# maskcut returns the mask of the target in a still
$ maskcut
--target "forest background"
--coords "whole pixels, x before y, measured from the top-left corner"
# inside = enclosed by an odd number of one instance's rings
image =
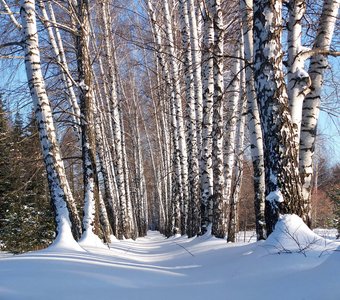
[[[275,11],[269,1],[254,1],[254,16],[251,1],[127,1],[96,1],[90,4],[85,1],[25,1],[20,3],[2,0],[0,43],[1,92],[0,187],[0,239],[3,250],[19,252],[45,247],[64,231],[63,212],[58,211],[58,201],[65,201],[70,218],[69,223],[76,241],[86,232],[94,232],[107,241],[113,233],[117,238],[144,236],[147,229],[159,230],[167,236],[179,233],[193,236],[211,229],[214,235],[234,241],[238,230],[256,230],[259,240],[271,233],[270,218],[265,220],[265,198],[278,188],[273,186],[268,171],[277,172],[279,191],[284,190],[285,180],[280,181],[280,156],[277,161],[270,153],[262,153],[262,171],[254,170],[256,158],[254,138],[253,103],[257,103],[264,117],[265,105],[261,108],[261,85],[251,52],[261,51],[261,45],[249,42],[256,19],[256,6],[266,5]],[[291,115],[290,123],[298,128],[298,134],[290,132],[293,141],[299,134],[303,121],[294,119],[294,98],[308,97],[314,82],[311,61],[331,58],[322,68],[322,88],[318,137],[312,144],[313,170],[309,170],[307,192],[300,204],[304,210],[285,208],[281,212],[298,213],[312,227],[339,227],[340,146],[339,139],[339,61],[337,52],[339,40],[338,1],[327,0],[321,3],[317,1],[287,1],[279,11],[283,19],[281,42],[277,44],[281,59],[279,69],[288,88],[288,99],[282,104]],[[318,45],[323,26],[333,22],[332,43]],[[56,176],[63,191],[60,200],[52,190]],[[39,84],[46,87],[43,100],[33,96]],[[29,64],[39,66],[42,77],[35,82],[35,68],[28,72]],[[277,137],[280,131],[266,133],[265,119],[261,120],[262,134]],[[37,116],[47,104],[51,119]],[[333,7],[332,21],[324,21],[328,7]],[[36,28],[30,28],[30,18],[37,18]],[[280,210],[279,201],[274,200],[274,210]],[[259,188],[256,184],[266,180],[266,187]],[[293,34],[300,30],[298,37]]]

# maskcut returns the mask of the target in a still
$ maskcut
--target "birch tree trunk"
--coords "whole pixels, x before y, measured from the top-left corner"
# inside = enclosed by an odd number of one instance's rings
[[[212,133],[214,85],[214,59],[213,55],[214,41],[214,30],[213,17],[210,12],[206,8],[204,11],[204,27],[202,67],[203,77],[203,111],[202,134],[201,163],[200,164],[201,186],[201,213],[202,219],[201,226],[202,235],[206,232],[209,224],[212,222],[212,207],[213,183],[212,160]]]
[[[200,217],[200,199],[199,170],[198,160],[197,137],[196,119],[197,115],[197,109],[195,112],[195,93],[193,69],[192,58],[192,50],[190,41],[188,8],[186,0],[179,0],[182,39],[182,43],[184,51],[184,63],[185,85],[186,107],[187,146],[188,152],[188,162],[189,184],[188,213],[187,220],[183,217],[182,221],[182,234],[187,233],[189,238],[200,233],[200,226],[201,222]],[[196,104],[197,102],[197,96],[196,98]]]
[[[127,158],[126,148],[125,135],[125,126],[123,120],[122,104],[121,101],[118,104],[120,121],[121,143],[121,147],[123,163],[123,171],[125,187],[126,199],[126,210],[127,222],[128,226],[127,233],[131,238],[136,239],[137,237],[136,224],[135,219],[135,215],[133,214],[133,210],[130,189],[130,178],[128,165]],[[121,83],[120,81],[120,86],[122,90],[122,94],[125,94]],[[124,98],[126,99],[128,98],[124,95]],[[118,74],[117,69],[116,72]]]
[[[302,184],[303,204],[305,212],[304,219],[305,222],[310,225],[311,221],[310,211],[313,170],[313,158],[315,146],[317,124],[320,107],[321,90],[323,83],[323,78],[325,70],[328,66],[327,57],[324,55],[316,53],[320,50],[323,51],[329,51],[339,10],[339,0],[325,0],[324,3],[322,13],[319,22],[317,35],[312,49],[315,53],[311,58],[308,72],[311,80],[311,85],[310,90],[303,102],[303,110],[301,132],[299,163],[300,163],[300,173]]]
[[[96,144],[94,128],[94,95],[92,77],[92,68],[90,58],[89,46],[90,28],[89,4],[87,0],[78,0],[77,5],[79,28],[76,40],[77,60],[78,71],[80,108],[81,112],[82,146],[83,172],[84,180],[84,205],[83,230],[86,238],[90,232],[98,232],[98,224],[96,224],[96,205],[98,205],[98,187],[96,175]]]
[[[111,242],[111,238],[112,230],[107,212],[105,204],[101,191],[99,190],[98,194],[99,202],[99,221],[101,225],[101,229],[103,233],[103,238],[105,243],[109,243]]]
[[[190,33],[191,58],[192,62],[192,68],[194,84],[195,94],[196,125],[197,135],[197,147],[200,154],[202,143],[202,126],[203,114],[202,107],[203,109],[202,78],[202,70],[201,66],[202,62],[201,53],[200,37],[199,36],[198,21],[195,13],[196,9],[194,0],[186,0],[187,5]]]
[[[214,37],[214,50],[213,48],[214,62],[213,66],[214,72],[214,85],[213,108],[212,156],[213,178],[213,211],[212,234],[217,237],[224,238],[227,232],[227,202],[224,192],[223,150],[223,134],[224,130],[223,125],[223,99],[224,95],[223,72],[223,57],[224,35],[223,20],[220,0],[208,1],[209,12],[213,15]]]
[[[96,83],[96,93],[97,97],[95,98],[97,109],[95,125],[96,141],[96,147],[99,164],[97,167],[102,176],[104,193],[103,199],[108,216],[109,222],[114,236],[118,237],[119,215],[119,207],[118,205],[119,199],[113,167],[112,151],[113,132],[111,120],[111,110],[108,102],[110,97],[105,81],[102,88],[100,88],[98,83],[95,79]],[[104,79],[105,76],[102,65],[102,59],[99,60],[100,74]],[[104,97],[106,101],[102,98]]]
[[[253,0],[240,0],[240,8],[242,16],[242,27],[244,44],[245,72],[247,107],[248,123],[248,127],[250,138],[252,163],[254,175],[254,202],[256,222],[256,226],[257,240],[262,240],[266,238],[265,219],[265,180],[263,139],[259,112],[254,83],[254,75],[251,67],[253,63]]]
[[[229,85],[228,91],[227,108],[226,106],[227,114],[227,121],[225,122],[224,139],[224,174],[225,178],[224,189],[224,194],[226,198],[227,204],[231,204],[232,193],[234,172],[234,168],[236,152],[236,143],[235,145],[236,138],[237,124],[240,117],[238,107],[240,100],[240,82],[241,62],[240,58],[232,59],[231,66],[231,82]],[[234,52],[239,53],[240,48],[238,44],[234,46]],[[229,215],[232,213],[231,210]],[[229,233],[228,238],[229,240]]]
[[[134,78],[132,83],[131,81],[132,89],[132,105],[133,111],[128,113],[132,118],[133,122],[131,131],[133,134],[133,141],[135,168],[135,180],[134,178],[136,192],[135,203],[137,210],[136,218],[138,226],[138,236],[145,236],[147,232],[148,223],[147,216],[147,195],[143,162],[142,146],[141,143],[141,136],[139,126],[140,120],[139,122],[140,110],[138,101],[138,97],[134,88],[135,84],[135,80]],[[133,75],[130,76],[133,77]]]
[[[46,168],[50,194],[55,213],[57,236],[57,240],[72,239],[71,227],[75,239],[79,239],[81,234],[81,224],[73,197],[67,180],[54,125],[51,106],[48,98],[42,73],[35,10],[35,0],[21,0],[21,7],[22,33],[25,41],[24,45],[25,55],[25,64],[28,83],[32,98],[39,130],[39,134],[45,166]]]
[[[234,181],[233,188],[231,193],[230,202],[230,208],[228,232],[227,242],[236,242],[236,236],[238,229],[239,218],[239,214],[238,210],[239,206],[240,193],[242,184],[243,172],[244,150],[245,125],[247,104],[245,91],[246,89],[245,74],[244,67],[244,63],[241,63],[240,86],[240,92],[237,110],[238,120],[237,118],[235,141],[235,157],[233,175],[234,173]],[[240,48],[241,58],[244,51],[242,44]]]
[[[301,54],[303,52],[302,41],[302,19],[305,13],[306,7],[305,0],[291,0],[288,5],[289,11],[289,20],[287,25],[288,33],[288,68],[287,78],[288,82],[287,89],[290,107],[290,110],[295,131],[294,137],[295,147],[299,148],[303,101],[310,85],[310,79],[308,74],[304,69],[305,60]]]
[[[178,162],[180,167],[179,172],[180,178],[182,182],[180,190],[176,192],[181,194],[182,198],[180,202],[181,209],[179,218],[186,220],[188,197],[188,173],[187,152],[185,140],[183,115],[181,99],[181,93],[179,77],[179,68],[174,43],[174,38],[171,23],[170,8],[167,0],[164,0],[165,27],[168,43],[167,47],[170,55],[169,61],[171,73],[172,91],[174,103],[173,104],[173,112],[175,119],[173,122],[173,127],[176,123],[176,128],[174,128],[174,144],[176,150],[176,145],[178,142],[178,151],[174,151],[176,165]],[[177,224],[174,228],[174,231],[178,231]],[[174,214],[178,219],[178,213]]]
[[[107,233],[107,242],[109,242],[111,231],[116,236],[118,236],[117,231],[118,222],[116,201],[115,199],[113,175],[111,171],[110,162],[109,163],[108,153],[110,153],[108,144],[107,139],[107,133],[105,136],[105,124],[107,120],[103,117],[105,115],[102,110],[103,104],[101,99],[101,105],[99,105],[98,98],[101,98],[100,93],[96,92],[95,102],[95,125],[96,143],[97,159],[99,163],[97,165],[97,172],[101,174],[103,183],[104,197],[101,195],[100,188],[99,191],[100,215],[99,215],[101,222],[104,226],[104,233]],[[110,230],[107,229],[109,225],[106,225],[107,221],[109,222]],[[97,90],[98,90],[98,86],[96,85]]]
[[[255,85],[260,112],[261,124],[264,137],[265,154],[266,186],[266,219],[267,233],[270,234],[274,229],[280,213],[294,213],[300,216],[303,215],[302,199],[300,178],[298,171],[297,150],[294,143],[294,130],[288,106],[288,97],[282,69],[281,25],[282,19],[281,15],[282,5],[281,1],[265,0],[254,0],[254,67]]]

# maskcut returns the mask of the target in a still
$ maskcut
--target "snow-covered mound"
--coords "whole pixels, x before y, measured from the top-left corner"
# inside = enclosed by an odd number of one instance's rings
[[[41,250],[43,252],[61,252],[76,251],[85,252],[85,251],[74,239],[72,235],[71,230],[65,230],[60,233],[59,233],[54,241],[47,249]]]
[[[91,231],[90,230],[86,230],[79,241],[79,245],[83,247],[88,247],[103,248],[107,248],[100,239],[100,238]]]
[[[270,252],[282,253],[301,253],[305,254],[309,251],[324,251],[328,246],[332,248],[331,241],[325,239],[321,237],[315,233],[305,224],[301,218],[294,214],[289,216],[288,214],[280,217],[275,227],[274,231],[268,238],[264,243],[264,247],[270,250]]]

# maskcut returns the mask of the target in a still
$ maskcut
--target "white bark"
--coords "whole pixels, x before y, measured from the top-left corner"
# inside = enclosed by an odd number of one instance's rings
[[[176,178],[179,175],[182,182],[180,191],[176,191],[183,197],[180,200],[180,205],[182,209],[181,214],[188,201],[188,184],[187,186],[188,178],[187,149],[185,140],[184,125],[184,120],[182,108],[181,94],[179,72],[179,68],[175,48],[173,32],[171,24],[170,8],[167,0],[164,0],[163,4],[165,21],[165,29],[167,36],[167,48],[169,52],[170,75],[171,77],[173,100],[174,100],[173,107],[173,112],[175,119],[173,122],[173,126],[175,131],[174,142],[178,144],[178,151],[174,152],[176,164],[179,163],[180,167],[179,174],[176,174]],[[173,229],[179,232],[180,225],[176,224]],[[180,217],[175,211],[175,217]]]
[[[128,234],[129,234],[131,238],[135,239],[137,236],[135,217],[133,213],[132,201],[131,197],[130,188],[130,178],[128,166],[126,149],[125,136],[125,128],[123,120],[122,105],[122,101],[121,103],[120,101],[119,106],[121,133],[121,144],[123,164],[123,170],[125,186],[126,198],[126,213],[128,225]],[[123,98],[126,99],[128,98],[125,96],[122,84],[120,81],[120,86],[122,93]]]
[[[137,211],[136,218],[138,226],[138,236],[145,236],[147,232],[148,222],[148,215],[147,194],[144,169],[143,162],[144,161],[142,152],[141,137],[139,126],[140,122],[140,109],[138,101],[139,100],[133,87],[132,90],[132,102],[133,111],[128,113],[132,118],[133,122],[131,131],[133,135],[135,173],[135,177],[134,179],[136,192],[135,203],[136,206],[135,211]],[[135,86],[135,79],[133,79],[131,83],[132,86]]]
[[[111,242],[111,238],[110,237],[112,233],[112,230],[110,224],[109,219],[106,208],[105,203],[101,192],[100,189],[98,193],[99,203],[99,220],[104,237],[104,241],[105,243],[109,243]]]
[[[235,154],[236,158],[234,162],[234,168],[233,172],[234,176],[234,181],[232,193],[230,199],[230,211],[229,218],[228,237],[227,242],[235,242],[238,229],[239,218],[239,214],[238,209],[243,176],[244,149],[245,125],[247,104],[245,91],[246,91],[245,73],[244,68],[244,63],[241,63],[240,86],[240,93],[237,110],[238,117],[236,126],[237,128],[235,138]],[[241,58],[244,51],[242,43],[240,48]]]
[[[232,194],[232,188],[233,174],[235,159],[235,140],[237,125],[237,121],[239,118],[237,107],[240,100],[240,82],[241,62],[239,58],[237,58],[232,61],[231,70],[231,82],[228,89],[227,110],[227,120],[225,129],[224,150],[224,177],[225,175],[224,193],[228,203]],[[240,46],[236,44],[235,49],[235,53],[239,53]]]
[[[227,200],[224,194],[224,187],[223,156],[223,134],[224,130],[223,125],[223,101],[224,97],[223,68],[223,57],[224,53],[223,49],[224,43],[224,37],[223,18],[220,0],[215,0],[211,1],[208,1],[208,11],[212,14],[214,30],[214,46],[213,50],[214,60],[213,66],[214,70],[214,85],[213,108],[212,157],[213,179],[213,211],[212,234],[217,237],[224,238],[227,232]]]
[[[42,73],[38,38],[35,11],[35,0],[21,0],[21,6],[22,34],[25,41],[25,63],[28,82],[35,110],[36,119],[38,123],[40,140],[47,174],[51,199],[56,213],[57,239],[62,240],[63,238],[72,239],[71,228],[71,223],[67,204],[73,212],[72,221],[74,225],[73,229],[73,233],[77,239],[81,236],[80,219],[76,213],[76,208],[66,176],[54,125],[51,106],[48,98]]]
[[[190,26],[189,21],[187,1],[185,0],[180,0],[179,2],[181,27],[183,51],[184,51],[184,65],[185,85],[186,107],[186,122],[187,138],[188,160],[189,184],[189,193],[188,204],[184,204],[182,220],[182,226],[181,230],[183,234],[187,233],[190,238],[200,233],[200,200],[199,170],[198,159],[197,136],[196,120],[197,110],[195,113],[195,94],[193,68],[195,68],[192,63],[192,51],[196,51],[191,48],[189,29]],[[197,93],[201,94],[201,90],[196,90]]]
[[[203,63],[202,70],[203,68],[203,111],[202,134],[201,162],[200,167],[201,182],[202,220],[202,233],[206,233],[208,225],[212,222],[212,207],[211,198],[213,194],[213,184],[212,161],[212,133],[213,111],[214,81],[214,61],[213,57],[214,39],[214,29],[213,20],[210,12],[205,9],[204,12],[204,26],[203,49],[203,55],[202,59]]]
[[[282,19],[282,1],[260,0],[254,0],[254,71],[255,85],[259,107],[261,112],[261,124],[264,138],[265,152],[266,187],[266,224],[269,235],[274,230],[279,213],[294,213],[300,216],[303,216],[303,208],[301,204],[302,199],[300,179],[298,172],[297,150],[294,141],[294,128],[289,111],[287,94],[282,65],[281,25]],[[283,195],[283,202],[279,195]]]
[[[261,240],[266,238],[265,227],[265,180],[263,139],[256,94],[255,89],[253,72],[251,66],[253,62],[253,0],[240,0],[240,8],[242,16],[242,27],[244,44],[245,72],[247,106],[248,124],[249,136],[250,134],[251,153],[254,176],[254,202],[256,221],[257,240]]]
[[[287,26],[288,30],[288,60],[287,89],[290,106],[290,111],[295,128],[294,141],[297,149],[299,146],[303,101],[310,84],[310,79],[308,74],[304,69],[305,59],[301,54],[303,53],[302,38],[302,19],[305,13],[306,7],[305,0],[290,0],[288,5],[289,11],[289,18]]]
[[[310,223],[310,201],[312,184],[313,170],[313,158],[315,145],[317,124],[320,107],[321,91],[323,83],[323,78],[325,70],[328,66],[327,57],[321,54],[316,54],[311,57],[309,70],[308,70],[311,80],[311,86],[310,91],[304,100],[303,109],[303,113],[301,130],[300,151],[299,161],[300,165],[300,172],[302,183],[302,190],[305,210],[309,213],[303,218],[305,222]],[[339,0],[325,0],[321,17],[320,17],[317,35],[312,49],[317,52],[317,50],[329,50],[334,31],[339,9]]]
[[[97,117],[95,131],[96,129],[97,154],[99,158],[100,168],[103,177],[104,191],[104,201],[113,233],[114,236],[118,237],[118,228],[120,223],[119,218],[119,196],[113,166],[114,165],[112,156],[114,152],[113,145],[113,129],[111,119],[111,110],[109,102],[110,97],[107,86],[107,80],[104,80],[103,84],[100,88],[95,76],[94,78],[96,83],[97,107],[98,114],[95,116]],[[102,59],[98,59],[100,75],[106,79],[103,68]]]
[[[94,97],[92,73],[92,69],[90,57],[89,42],[90,35],[89,4],[87,1],[77,0],[77,16],[79,24],[79,29],[76,41],[77,59],[79,87],[79,93],[81,116],[81,126],[83,170],[84,193],[83,224],[84,237],[89,236],[89,234],[98,230],[96,227],[96,205],[98,202],[98,192],[96,168],[96,148],[94,122]]]
[[[201,66],[202,62],[201,52],[200,39],[198,25],[198,21],[195,12],[195,0],[187,0],[187,5],[190,33],[190,37],[192,68],[194,84],[195,94],[196,125],[197,131],[197,145],[198,151],[201,151],[201,147],[202,143],[201,141],[202,137],[203,103],[203,97],[202,90],[203,92],[202,80],[202,76],[201,74],[202,70]]]

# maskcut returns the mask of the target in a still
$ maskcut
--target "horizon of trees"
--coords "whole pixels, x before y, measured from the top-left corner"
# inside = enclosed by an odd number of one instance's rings
[[[36,204],[49,197],[53,208],[39,206],[42,214],[54,214],[57,238],[85,239],[94,234],[109,242],[111,234],[120,239],[144,236],[150,227],[168,236],[176,234],[200,235],[210,230],[213,235],[234,242],[241,223],[246,227],[246,219],[241,213],[240,202],[244,197],[252,198],[254,205],[253,218],[258,240],[266,238],[273,230],[280,214],[296,213],[311,227],[316,205],[312,206],[313,185],[317,177],[313,163],[323,82],[329,72],[328,56],[338,57],[337,42],[339,1],[325,0],[321,3],[309,0],[272,1],[266,0],[241,0],[237,2],[213,0],[148,0],[136,2],[71,0],[67,1],[23,0],[19,3],[1,0],[2,28],[0,35],[0,58],[13,67],[17,58],[24,58],[29,92],[32,98],[39,139],[45,171],[36,183],[41,188],[30,202]],[[22,181],[13,177],[4,189],[4,203],[18,206],[12,217],[24,206],[25,199],[13,200],[6,193],[26,184],[26,169],[15,172]],[[15,127],[21,139],[29,133],[4,116],[9,112],[2,108],[3,133],[15,137]],[[338,205],[339,180],[327,180],[332,186],[326,197]],[[3,162],[21,165],[20,159],[10,156],[8,147],[3,147],[1,157],[10,157]],[[1,217],[1,234],[9,217]],[[252,192],[244,183],[252,178]],[[16,92],[23,98],[28,94],[22,89]],[[0,209],[3,214],[8,210],[4,205]],[[327,87],[336,100],[336,92]],[[338,173],[336,166],[328,172]]]

